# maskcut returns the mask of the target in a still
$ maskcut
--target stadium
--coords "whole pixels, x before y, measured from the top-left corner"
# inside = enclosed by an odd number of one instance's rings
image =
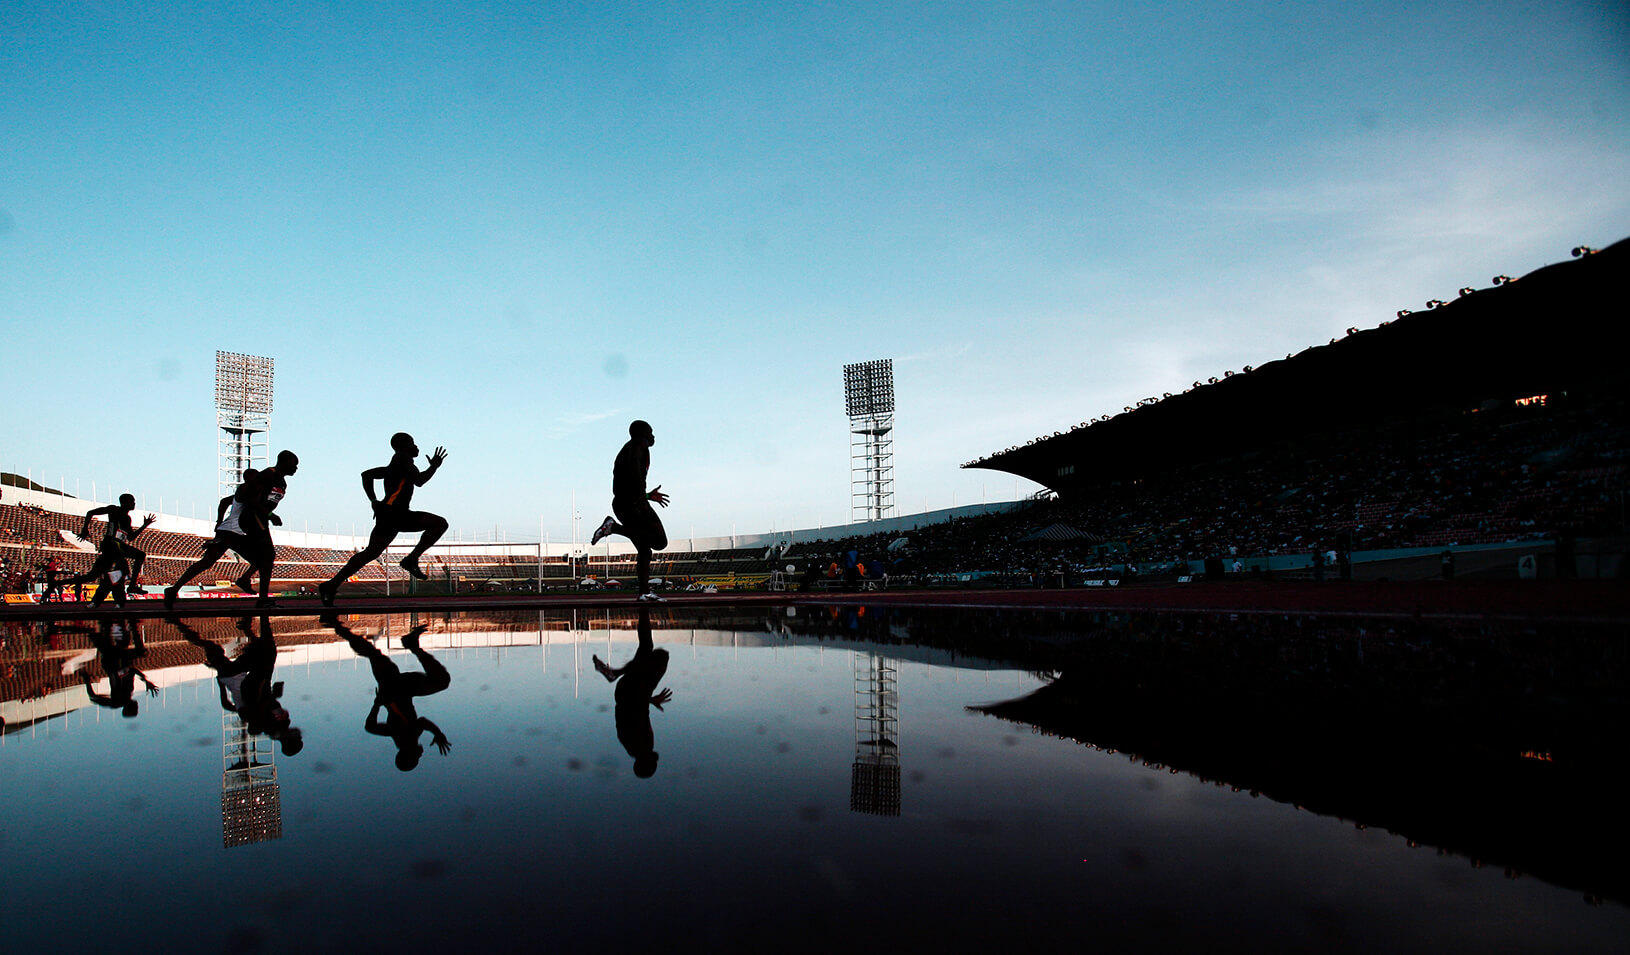
[[[1411,580],[1438,578],[1620,578],[1626,573],[1626,481],[1630,444],[1622,355],[1604,345],[1622,312],[1620,287],[1630,249],[1630,240],[1484,287],[1302,351],[1217,375],[1182,392],[1140,399],[1135,406],[988,454],[963,466],[1022,475],[1047,489],[1026,501],[965,507],[832,527],[678,541],[657,556],[651,573],[671,589],[706,592],[998,587],[1100,587],[1209,578]],[[633,546],[619,540],[592,547],[573,542],[439,543],[426,556],[430,581],[413,581],[384,557],[355,574],[344,593],[437,595],[614,591],[634,573]],[[88,510],[100,506],[11,473],[1,475],[0,546],[8,604],[58,599],[43,570],[54,559],[57,577],[86,572],[94,556],[68,540]],[[276,589],[290,595],[309,593],[363,546],[364,539],[276,530]],[[140,539],[148,555],[142,581],[150,590],[171,584],[212,535],[212,522],[164,514]],[[190,596],[233,596],[230,581],[248,568],[231,555]],[[390,548],[387,558],[410,549],[410,537]]]
[[[1630,395],[1618,327],[1630,254],[1630,11],[1622,4],[514,4],[135,3],[7,6],[0,228],[0,833],[4,952],[761,952],[1623,952],[1630,933],[1630,828],[1619,779],[1630,756]]]

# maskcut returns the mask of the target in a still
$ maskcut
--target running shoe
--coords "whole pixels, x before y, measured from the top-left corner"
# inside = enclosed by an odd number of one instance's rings
[[[399,566],[405,570],[412,576],[421,580],[429,580],[428,576],[420,567],[416,558],[404,558],[399,562]]]
[[[164,588],[163,595],[163,602],[166,610],[173,610],[179,592],[177,587],[173,587]]]
[[[615,531],[618,526],[613,516],[608,515],[591,536],[590,545],[596,544],[601,540]]]
[[[332,607],[337,593],[338,585],[331,581],[318,584],[317,590],[323,607]]]
[[[647,592],[642,594],[638,598],[638,602],[643,603],[660,603],[667,601],[662,597],[653,592]]]

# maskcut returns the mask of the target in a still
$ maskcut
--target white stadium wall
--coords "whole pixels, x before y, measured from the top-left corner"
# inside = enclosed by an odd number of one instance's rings
[[[710,537],[670,538],[669,552],[699,552],[764,547],[884,533],[903,534],[925,526],[987,514],[1004,513],[1026,505],[1027,500],[967,505],[876,521],[791,530]],[[472,544],[438,544],[429,551],[429,556],[454,552],[520,556],[573,557],[574,545],[570,541],[528,542]],[[7,485],[2,489],[5,503],[35,505],[49,511],[82,517],[87,511],[106,504],[53,491],[37,491]],[[350,551],[361,549],[366,543],[366,536],[312,533],[285,527],[273,529],[273,541],[280,545]],[[156,506],[150,511],[159,515],[153,526],[157,530],[208,538],[213,536],[214,521],[161,513]],[[631,544],[618,536],[591,547],[580,541],[575,547],[575,556],[616,556],[635,553]],[[404,550],[411,545],[412,537],[404,534],[391,550]],[[138,506],[137,513],[148,513],[148,509]]]

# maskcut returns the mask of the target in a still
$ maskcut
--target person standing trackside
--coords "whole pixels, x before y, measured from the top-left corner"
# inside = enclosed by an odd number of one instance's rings
[[[649,589],[651,552],[666,548],[668,541],[665,530],[651,503],[666,507],[670,498],[658,486],[647,492],[645,486],[650,461],[649,450],[656,441],[650,423],[636,419],[629,426],[630,439],[619,452],[614,462],[612,516],[607,516],[591,537],[591,546],[610,534],[622,535],[633,542],[637,550],[638,599],[643,602],[662,602],[661,598]]]

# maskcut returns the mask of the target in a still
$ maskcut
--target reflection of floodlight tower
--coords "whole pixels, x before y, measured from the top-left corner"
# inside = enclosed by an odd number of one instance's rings
[[[851,811],[878,815],[899,816],[901,812],[901,769],[897,739],[898,729],[898,673],[880,654],[854,654],[856,711],[855,721],[856,751],[851,778]]]
[[[234,492],[241,481],[243,470],[250,467],[265,467],[269,459],[269,420],[273,405],[273,359],[227,352],[217,351],[215,396],[218,432],[218,492],[223,497]]]
[[[224,848],[280,839],[281,835],[280,794],[273,754],[273,744],[271,738],[251,733],[237,714],[223,710],[222,836]]]
[[[870,521],[894,515],[892,454],[892,434],[894,423],[894,391],[891,359],[844,365],[845,394],[851,441],[851,520]]]

